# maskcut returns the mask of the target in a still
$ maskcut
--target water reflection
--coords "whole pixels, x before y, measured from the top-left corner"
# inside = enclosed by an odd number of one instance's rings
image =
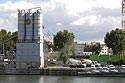
[[[124,77],[84,77],[70,76],[48,76],[34,75],[0,75],[0,83],[124,83],[125,81]]]

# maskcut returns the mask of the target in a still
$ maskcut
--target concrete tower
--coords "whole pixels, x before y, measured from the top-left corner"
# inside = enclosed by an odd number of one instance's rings
[[[43,47],[43,41],[42,24],[42,19],[41,8],[37,7],[38,8],[34,8],[25,10],[18,10],[18,41],[16,47],[16,68],[18,69],[37,68],[42,67],[44,66],[44,62]]]

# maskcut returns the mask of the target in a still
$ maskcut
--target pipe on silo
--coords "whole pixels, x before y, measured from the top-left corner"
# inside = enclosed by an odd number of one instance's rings
[[[33,26],[32,29],[33,29],[32,32],[32,41],[34,41],[34,12],[33,14],[32,25]]]
[[[26,15],[25,13],[24,25],[24,41],[26,41]]]

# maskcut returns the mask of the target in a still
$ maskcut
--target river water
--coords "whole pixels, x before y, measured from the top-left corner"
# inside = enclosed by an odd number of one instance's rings
[[[125,83],[125,77],[86,77],[72,76],[49,76],[35,75],[0,75],[0,83]]]

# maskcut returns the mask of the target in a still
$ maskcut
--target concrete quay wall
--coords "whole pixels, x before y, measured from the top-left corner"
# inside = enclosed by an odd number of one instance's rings
[[[82,68],[45,68],[41,69],[41,70],[40,74],[45,75],[64,75],[73,76],[77,76],[78,74],[78,72],[85,72],[86,69]]]

